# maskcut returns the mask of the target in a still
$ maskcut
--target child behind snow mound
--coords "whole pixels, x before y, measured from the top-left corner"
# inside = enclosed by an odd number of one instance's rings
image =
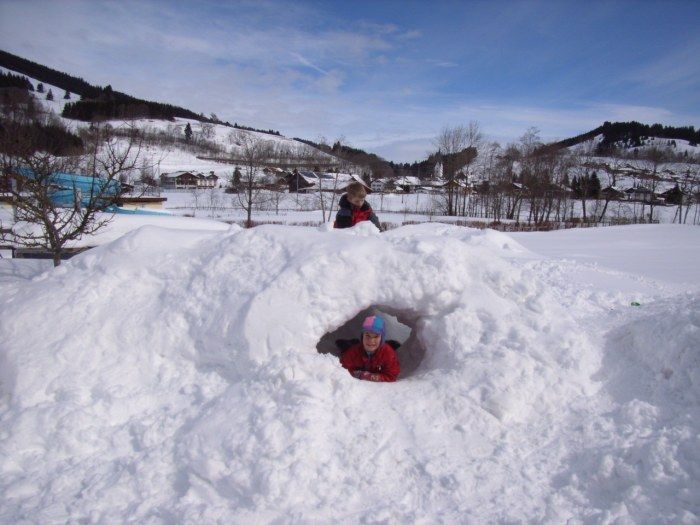
[[[371,207],[365,200],[366,192],[364,185],[359,182],[351,182],[346,189],[346,194],[342,195],[339,201],[339,207],[334,224],[334,228],[348,228],[353,226],[359,222],[370,220],[381,232],[381,227],[378,219]]]
[[[341,355],[341,364],[357,379],[379,382],[395,382],[400,372],[400,366],[394,347],[385,341],[385,323],[382,317],[374,315],[366,317],[362,326],[362,340],[346,349]]]

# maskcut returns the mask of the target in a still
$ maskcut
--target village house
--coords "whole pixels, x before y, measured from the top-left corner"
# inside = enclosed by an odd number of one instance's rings
[[[394,181],[397,189],[403,192],[408,193],[413,193],[417,191],[421,186],[421,181],[418,177],[412,176],[405,176],[399,178]]]
[[[219,178],[211,171],[207,176],[199,172],[185,171],[177,171],[175,172],[162,174],[160,177],[160,186],[165,189],[177,189],[216,188]]]
[[[374,192],[380,192],[384,191],[385,183],[386,182],[380,179],[377,179],[371,182],[371,190]]]
[[[207,188],[216,188],[219,178],[219,177],[215,175],[213,171],[210,171],[208,175],[198,174],[198,183],[199,183],[198,187]]]
[[[296,170],[287,177],[289,193],[306,193],[322,191],[341,193],[345,192],[348,185],[353,182],[359,182],[364,185],[368,193],[372,193],[372,189],[357,175],[344,173],[322,172],[317,172],[300,170]]]
[[[441,184],[440,187],[447,191],[447,190],[451,189],[455,191],[475,193],[473,186],[465,180],[461,180],[453,179],[455,180],[448,181]]]
[[[622,190],[616,187],[612,186],[608,186],[600,191],[600,196],[604,199],[609,201],[612,200],[618,201],[623,200],[626,198],[626,193]]]
[[[265,180],[268,185],[279,185],[280,181],[284,181],[286,185],[286,180],[289,175],[291,175],[291,172],[286,171],[281,168],[277,167],[265,167],[262,171]]]
[[[650,203],[655,202],[657,198],[653,191],[645,187],[641,186],[635,186],[625,190],[628,200],[633,201],[645,203]]]
[[[317,189],[318,178],[313,171],[297,170],[295,169],[291,175],[287,177],[289,192],[292,193],[306,193]]]
[[[676,205],[682,204],[686,205],[694,202],[694,197],[692,192],[687,190],[682,190],[677,183],[674,187],[660,194],[666,203]]]

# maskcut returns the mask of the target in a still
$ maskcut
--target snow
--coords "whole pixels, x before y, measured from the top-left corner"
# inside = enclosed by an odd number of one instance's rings
[[[209,218],[241,219],[232,195],[209,189],[196,198],[191,192],[167,192],[165,215],[118,215],[98,234],[75,244],[95,247],[52,269],[50,261],[0,260],[0,523],[249,523],[253,522],[298,523],[700,523],[700,269],[700,229],[667,224],[512,234],[432,223],[406,226],[380,234],[369,222],[344,231],[288,224],[322,222],[316,195],[283,195],[279,203],[254,212],[253,219],[287,223],[245,230]],[[332,351],[334,337],[355,335],[358,319],[371,310],[389,316],[389,336],[405,343],[399,351],[404,373],[396,384],[358,382],[342,369]],[[158,174],[186,169],[230,178],[234,165],[202,159],[180,148],[148,146]],[[375,210],[384,222],[426,221],[433,195],[370,195]],[[183,118],[170,122],[141,119],[128,124],[181,134],[188,121],[197,134],[203,124]],[[665,189],[697,166],[669,162],[659,167]],[[619,186],[634,183],[642,164],[617,162]],[[213,126],[214,140],[235,155],[229,127]],[[64,91],[46,84],[56,99],[40,103],[60,115]],[[295,140],[245,131],[282,147],[301,147]],[[608,216],[628,216],[634,203],[611,204]],[[676,208],[656,207],[657,217],[669,223]],[[478,157],[469,176],[477,180],[487,158]],[[677,152],[699,149],[677,140]],[[84,124],[62,119],[73,129]]]
[[[575,261],[579,266],[588,265],[600,266],[624,274],[636,275],[671,287],[679,292],[684,289],[700,291],[700,281],[698,281],[697,257],[700,234],[695,226],[665,225],[637,225],[587,229],[581,230],[561,230],[552,232],[547,236],[529,233],[516,233],[513,237],[535,252],[551,258],[561,258]]]
[[[0,260],[0,522],[295,523],[491,523],[495,522],[598,523],[697,523],[700,518],[700,274],[700,230],[691,226],[655,225],[509,235],[436,223],[401,227],[381,234],[368,222],[345,231],[321,227],[263,226],[248,230],[180,217],[128,216],[128,220],[162,221],[111,232],[114,237],[53,269],[34,261]],[[374,384],[353,379],[330,353],[318,353],[319,342],[371,306],[395,316],[413,332],[399,352],[401,360],[419,359],[395,384]]]

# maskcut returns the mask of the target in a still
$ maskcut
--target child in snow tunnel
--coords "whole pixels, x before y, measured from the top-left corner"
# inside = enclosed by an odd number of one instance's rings
[[[384,319],[376,315],[366,317],[361,329],[362,340],[338,340],[336,343],[342,352],[340,360],[343,367],[347,369],[356,379],[379,382],[395,382],[400,372],[400,367],[395,348],[400,346],[398,342],[392,341],[385,341],[386,332]]]
[[[365,200],[367,193],[364,185],[359,182],[351,182],[346,189],[346,194],[342,195],[339,201],[339,207],[334,224],[334,228],[348,228],[353,226],[360,222],[370,220],[381,232],[381,227],[378,218],[369,204]]]

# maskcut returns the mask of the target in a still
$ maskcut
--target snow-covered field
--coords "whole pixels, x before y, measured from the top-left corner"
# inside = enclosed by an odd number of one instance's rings
[[[185,230],[186,218],[141,217],[150,224],[122,235],[53,269],[35,261],[0,260],[0,523],[699,523],[700,515],[700,229],[675,225],[652,225],[511,235],[434,223],[403,227],[380,234],[367,222],[341,232],[322,227],[263,226],[248,230],[201,219]],[[390,335],[406,341],[399,351],[404,372],[396,384],[359,382],[342,369],[327,345],[334,337],[355,333],[357,315],[374,309],[392,315]]]
[[[491,222],[491,218],[484,217],[442,216],[438,211],[444,208],[444,196],[438,194],[422,193],[406,194],[370,194],[367,199],[382,222],[398,225],[409,222],[435,222],[468,221]],[[244,221],[245,214],[237,195],[225,193],[222,188],[213,189],[162,191],[161,196],[167,199],[163,206],[165,210],[176,215],[185,215],[229,221]],[[289,224],[321,223],[323,218],[318,194],[270,193],[267,198],[261,198],[253,211],[253,221],[270,222]],[[648,219],[650,205],[629,201],[610,201],[605,214],[605,221],[639,218]],[[677,222],[677,206],[657,206],[653,210],[654,220],[663,223]],[[588,200],[587,205],[588,217],[600,217],[605,201]],[[324,192],[326,221],[329,216],[327,210],[332,207],[331,221],[337,209],[338,197]],[[686,215],[684,206],[683,214],[688,224],[698,223],[700,218],[697,206],[693,205]],[[580,200],[569,201],[568,217],[582,217]],[[521,222],[527,222],[529,209],[527,201],[520,211]]]

